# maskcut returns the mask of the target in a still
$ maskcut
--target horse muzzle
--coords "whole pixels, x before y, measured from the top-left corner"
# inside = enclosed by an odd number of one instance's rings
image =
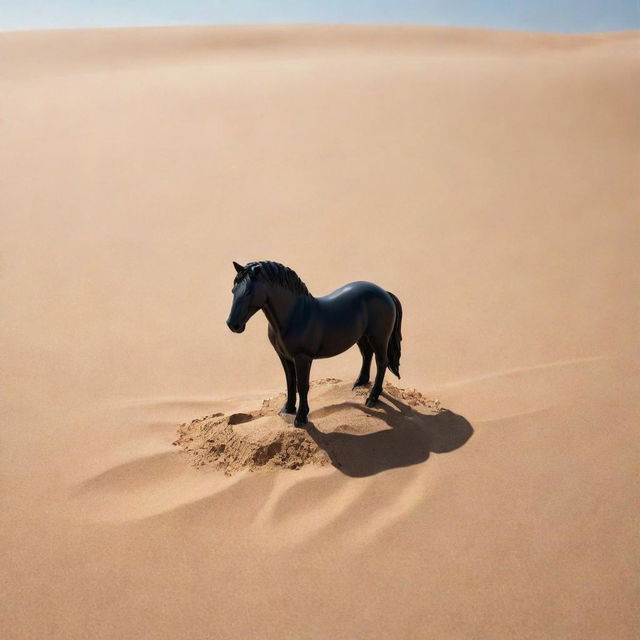
[[[246,325],[244,324],[238,324],[227,321],[227,324],[230,330],[235,333],[242,333],[245,329]]]

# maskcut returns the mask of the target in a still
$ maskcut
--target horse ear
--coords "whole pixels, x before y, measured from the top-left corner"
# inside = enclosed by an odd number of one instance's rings
[[[244,267],[237,263],[238,262],[233,261],[233,264],[237,273],[239,273],[243,271],[244,269]]]

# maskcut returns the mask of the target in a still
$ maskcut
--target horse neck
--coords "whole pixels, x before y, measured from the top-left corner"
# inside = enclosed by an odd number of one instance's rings
[[[263,309],[268,321],[278,333],[282,333],[289,323],[293,314],[307,296],[292,292],[276,284],[270,291],[266,302]]]

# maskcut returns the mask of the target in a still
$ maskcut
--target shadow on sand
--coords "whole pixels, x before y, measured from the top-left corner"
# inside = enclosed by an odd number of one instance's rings
[[[322,409],[323,415],[351,407],[382,420],[391,428],[376,432],[360,435],[340,432],[326,433],[319,431],[311,421],[307,425],[308,434],[329,456],[333,465],[346,475],[354,477],[370,476],[389,469],[413,465],[426,461],[431,453],[446,453],[462,447],[473,434],[473,428],[465,418],[448,410],[444,410],[434,415],[425,415],[386,393],[382,393],[386,402],[381,402],[374,410],[354,402],[339,403]]]

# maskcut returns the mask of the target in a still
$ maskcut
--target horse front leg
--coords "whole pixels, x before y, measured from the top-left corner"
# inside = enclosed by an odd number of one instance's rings
[[[295,371],[299,400],[299,404],[294,423],[295,427],[301,427],[306,426],[309,409],[307,398],[309,386],[309,378],[312,359],[305,355],[295,356]]]
[[[287,397],[285,405],[281,408],[280,414],[296,414],[296,372],[294,362],[285,358],[279,354],[278,354],[285,372],[287,387]]]

